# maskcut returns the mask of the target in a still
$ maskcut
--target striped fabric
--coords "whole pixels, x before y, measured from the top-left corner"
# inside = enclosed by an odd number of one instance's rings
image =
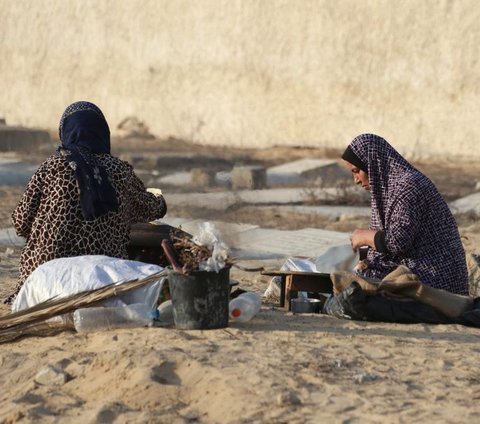
[[[371,266],[360,274],[364,276],[382,278],[399,265],[405,265],[420,277],[423,283],[433,287],[464,295],[468,295],[468,280],[465,254],[455,220],[446,203],[430,179],[417,170],[406,160],[383,138],[372,134],[362,134],[351,142],[350,147],[362,162],[368,164],[368,174],[371,198],[371,229],[384,231],[387,253],[381,253],[369,248],[368,257]]]

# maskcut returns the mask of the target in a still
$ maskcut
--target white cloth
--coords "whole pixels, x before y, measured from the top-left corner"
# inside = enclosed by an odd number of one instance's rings
[[[136,261],[120,259],[101,255],[87,255],[75,257],[55,259],[38,266],[27,279],[18,294],[12,306],[13,312],[28,308],[56,296],[63,297],[84,291],[96,289],[117,282],[143,278],[163,270],[160,266]],[[160,280],[106,301],[101,305],[110,306],[121,306],[134,303],[146,303],[155,307],[163,282],[163,277]]]
[[[359,260],[358,253],[354,252],[349,244],[329,247],[324,253],[317,257],[308,259],[293,257],[288,258],[281,268],[284,271],[293,271],[314,272],[327,273],[343,271],[353,272],[354,268],[357,264]]]
[[[293,257],[288,258],[281,268],[282,271],[296,271],[311,272],[328,273],[342,271],[346,271],[353,272],[359,260],[358,253],[353,251],[351,245],[341,245],[328,248],[324,253],[317,257],[308,259]],[[268,299],[278,299],[280,296],[280,278],[273,277],[263,296]],[[299,297],[307,297],[307,292],[299,292]]]
[[[355,267],[359,261],[359,257],[358,253],[353,251],[351,245],[340,245],[338,246],[333,246],[328,249],[321,255],[313,259],[317,272],[326,273],[345,271],[353,272]]]

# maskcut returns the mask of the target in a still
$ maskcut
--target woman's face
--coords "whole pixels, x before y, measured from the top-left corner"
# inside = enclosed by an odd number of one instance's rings
[[[366,190],[369,191],[370,189],[368,177],[367,173],[359,169],[359,168],[344,160],[344,163],[347,168],[348,169],[352,172],[353,178],[355,184],[360,185]]]

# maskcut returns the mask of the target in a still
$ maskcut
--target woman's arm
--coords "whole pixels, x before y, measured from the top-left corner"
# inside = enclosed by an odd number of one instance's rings
[[[410,193],[406,193],[402,198],[398,200],[392,208],[392,212],[389,217],[387,225],[384,232],[384,237],[385,247],[388,252],[397,255],[401,255],[411,249],[416,240],[421,220],[422,209],[427,206],[423,205],[423,201]]]
[[[423,198],[415,188],[411,188],[404,191],[398,198],[391,202],[389,209],[388,219],[384,230],[358,229],[353,232],[351,237],[352,247],[355,250],[362,246],[368,246],[381,253],[389,253],[399,255],[409,250],[413,245],[421,220],[421,211],[425,207]]]
[[[167,211],[167,205],[162,194],[155,194],[147,191],[143,183],[134,172],[132,167],[131,170],[131,174],[127,183],[132,195],[133,206],[131,215],[132,219],[132,222],[145,222],[154,220],[163,217]]]

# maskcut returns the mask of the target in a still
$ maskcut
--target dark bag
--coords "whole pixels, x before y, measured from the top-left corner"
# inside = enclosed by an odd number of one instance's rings
[[[405,323],[421,323],[440,324],[465,323],[462,319],[455,320],[446,316],[431,306],[412,300],[399,300],[390,298],[380,295],[366,295],[358,283],[353,282],[349,287],[340,293],[329,298],[326,302],[322,312],[326,314],[342,318],[358,320]],[[477,318],[480,325],[480,310]]]

